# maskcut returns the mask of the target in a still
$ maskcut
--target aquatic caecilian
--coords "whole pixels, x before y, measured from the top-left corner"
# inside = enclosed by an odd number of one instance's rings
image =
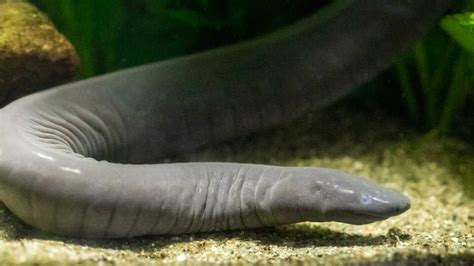
[[[452,1],[446,0],[337,1],[313,15],[272,34],[235,45],[129,69],[60,86],[19,99],[0,110],[0,198],[9,210],[26,223],[49,232],[84,238],[110,238],[254,228],[307,221],[336,221],[354,224],[365,224],[402,213],[410,207],[409,199],[402,194],[363,178],[349,175],[335,170],[311,167],[290,167],[229,163],[156,163],[166,156],[186,153],[204,145],[250,134],[263,128],[287,122],[312,109],[323,106],[342,96],[353,87],[364,83],[391,64],[422,33],[432,25]]]

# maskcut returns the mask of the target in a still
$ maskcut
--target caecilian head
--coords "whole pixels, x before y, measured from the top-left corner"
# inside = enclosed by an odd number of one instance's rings
[[[328,175],[331,177],[326,186],[327,191],[325,209],[325,216],[328,220],[348,223],[353,224],[364,224],[386,219],[390,217],[398,215],[404,212],[410,208],[410,200],[403,194],[393,189],[382,186],[371,180],[360,177],[348,175],[344,173],[332,170],[328,170]]]
[[[275,187],[274,192],[287,200],[293,199],[291,206],[302,220],[315,221],[334,221],[352,224],[365,224],[386,219],[393,216],[401,214],[410,208],[410,201],[406,196],[399,192],[389,188],[380,185],[370,180],[360,177],[352,176],[336,170],[320,168],[293,168],[292,175]]]

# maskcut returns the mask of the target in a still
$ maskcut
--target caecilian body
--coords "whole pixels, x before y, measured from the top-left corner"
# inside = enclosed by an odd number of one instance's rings
[[[125,70],[57,87],[19,99],[0,110],[0,198],[13,213],[28,224],[47,231],[70,236],[107,238],[160,234],[173,234],[263,227],[306,221],[336,221],[355,224],[365,224],[399,214],[409,208],[409,199],[402,194],[364,178],[352,176],[335,170],[312,167],[290,167],[229,163],[155,163],[165,156],[188,152],[204,145],[249,134],[263,128],[287,122],[316,107],[323,106],[343,95],[351,88],[368,80],[391,64],[442,12],[451,1],[444,0],[396,1],[363,1],[338,1],[324,10],[293,25],[264,37],[232,46]]]

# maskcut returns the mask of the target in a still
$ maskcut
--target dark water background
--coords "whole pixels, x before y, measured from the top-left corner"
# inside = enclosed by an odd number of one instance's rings
[[[73,42],[81,57],[81,77],[87,77],[119,69],[190,53],[248,39],[291,23],[301,17],[307,16],[323,5],[333,1],[295,0],[160,0],[64,0],[60,1],[46,0],[30,0],[36,5],[46,12],[60,30]],[[356,90],[346,100],[350,104],[369,106],[373,105],[382,106],[390,112],[410,120],[411,126],[424,133],[457,135],[474,144],[474,56],[458,45],[458,40],[452,38],[453,32],[439,22],[423,40],[417,43],[390,69],[381,74],[376,80]],[[466,0],[458,2],[449,13],[462,13],[474,10],[474,0]],[[474,21],[470,33],[474,35]]]

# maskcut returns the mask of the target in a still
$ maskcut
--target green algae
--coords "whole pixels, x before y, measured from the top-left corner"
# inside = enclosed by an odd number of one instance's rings
[[[342,106],[335,106],[322,112],[310,114],[287,126],[268,130],[257,135],[221,144],[177,160],[212,160],[331,167],[374,179],[390,187],[403,191],[412,199],[412,208],[403,215],[365,226],[357,226],[334,223],[305,223],[257,230],[185,235],[180,236],[144,237],[132,239],[106,240],[79,240],[50,235],[30,228],[17,219],[2,206],[0,210],[0,263],[63,265],[68,264],[131,264],[156,265],[172,263],[196,264],[229,263],[238,265],[251,263],[332,264],[375,264],[384,262],[399,263],[463,264],[468,265],[474,262],[473,212],[474,202],[470,194],[474,177],[474,153],[472,147],[458,139],[419,135],[404,126],[404,122],[375,110],[348,109]]]

